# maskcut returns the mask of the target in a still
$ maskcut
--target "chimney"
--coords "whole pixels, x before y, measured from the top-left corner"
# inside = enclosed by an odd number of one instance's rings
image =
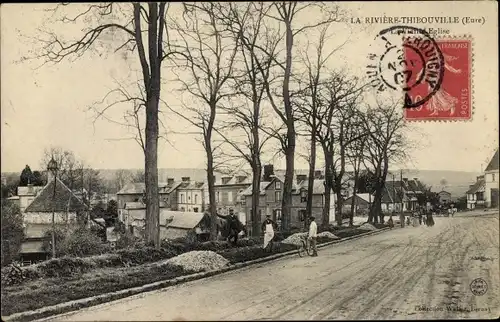
[[[225,176],[221,178],[222,182],[223,185],[228,183],[228,182],[233,178],[229,176]]]
[[[274,166],[271,164],[266,164],[268,165],[264,165],[264,175],[263,180],[266,181],[271,181],[271,176],[274,175]]]
[[[314,178],[317,179],[321,179],[322,177],[322,171],[320,170],[315,170],[314,174]]]
[[[296,175],[296,178],[297,184],[303,181],[307,180],[307,175]]]
[[[170,186],[174,184],[175,179],[173,178],[167,178],[167,182],[168,186]]]
[[[190,177],[182,177],[181,180],[182,178],[182,182],[190,182]]]
[[[29,183],[27,184],[28,190],[28,192],[31,196],[34,192],[33,191],[33,184]]]

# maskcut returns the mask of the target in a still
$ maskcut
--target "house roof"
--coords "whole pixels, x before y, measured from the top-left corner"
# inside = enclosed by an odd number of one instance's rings
[[[499,149],[497,149],[494,155],[487,166],[485,170],[486,171],[490,171],[499,170]]]
[[[196,227],[202,220],[204,216],[204,213],[191,212],[173,211],[166,210],[160,212],[160,224],[164,225],[168,221],[166,220],[173,219],[169,224],[168,222],[168,227],[171,227],[185,229],[192,229]]]
[[[370,199],[370,194],[368,193],[358,193],[360,194],[356,194],[356,196],[363,200],[367,202],[373,201],[374,200],[374,196],[372,194]]]
[[[17,189],[17,195],[20,196],[34,196],[44,188],[44,186],[19,186]]]
[[[485,182],[484,177],[475,182],[469,189],[470,190],[467,190],[466,194],[474,194],[479,191],[484,190],[485,186]]]
[[[239,185],[248,185],[252,184],[252,177],[246,174],[241,173],[243,174],[238,174],[230,177],[232,178],[227,182],[225,183],[220,182],[216,184],[216,186],[220,186]],[[226,176],[221,178],[226,178],[231,176]]]
[[[38,195],[26,209],[25,212],[50,212],[54,211],[59,212],[75,212],[87,209],[87,207],[82,200],[77,197],[61,180],[57,178],[56,181],[52,181],[45,186],[39,193]],[[55,194],[54,191],[54,184],[55,186]]]
[[[181,190],[199,190],[203,188],[204,186],[204,182],[190,181],[188,182],[183,182],[179,185],[178,189]]]
[[[447,191],[443,190],[438,193],[439,194],[444,194],[442,193],[449,195],[451,195],[451,193]]]
[[[260,195],[265,195],[265,190],[271,182],[266,181],[262,181],[261,183],[260,181]],[[253,185],[251,185],[245,189],[241,194],[241,195],[248,196],[252,195],[252,190]]]
[[[116,193],[117,195],[132,194],[141,194],[145,192],[145,183],[141,182],[135,182],[133,183],[129,183],[123,187],[120,191]],[[160,194],[168,194],[172,192],[174,190],[181,185],[181,182],[176,182],[170,183],[160,182],[158,185]]]

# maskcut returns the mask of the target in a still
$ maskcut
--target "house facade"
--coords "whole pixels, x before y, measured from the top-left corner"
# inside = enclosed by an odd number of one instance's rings
[[[190,181],[190,177],[183,177],[181,184],[177,188],[177,211],[198,212],[204,212],[208,207],[208,185],[203,182]]]
[[[485,189],[484,196],[486,207],[497,208],[499,205],[499,153],[499,149],[497,149],[494,155],[485,169],[484,173]]]
[[[272,219],[276,222],[281,230],[282,214],[282,202],[284,178],[275,176],[271,181],[267,181],[261,182],[260,189],[260,194],[258,210],[261,222],[265,219],[266,215],[270,215]],[[292,188],[292,202],[291,209],[290,228],[302,228],[308,215],[306,212],[308,180],[306,175],[297,175]],[[315,179],[313,188],[312,215],[316,217],[318,224],[321,224],[322,213],[325,206],[324,199],[325,190],[324,187],[324,179]],[[247,229],[251,232],[252,224],[251,218],[252,216],[252,187],[251,184],[242,194],[246,200],[243,207],[245,210]],[[336,197],[332,192],[330,195],[330,206],[328,210],[330,223],[335,219],[335,207]]]
[[[24,264],[29,264],[47,259],[51,254],[44,249],[44,244],[49,241],[45,236],[46,231],[50,230],[53,224],[67,228],[76,228],[78,224],[78,219],[84,219],[87,215],[87,207],[84,202],[80,199],[59,179],[55,180],[49,176],[48,184],[42,188],[32,202],[28,205],[23,213],[23,223],[25,230],[25,238],[22,243],[20,252],[21,260]],[[54,223],[51,221],[54,215]]]
[[[246,219],[245,215],[245,205],[246,199],[243,195],[243,193],[252,183],[252,177],[245,174],[239,174],[241,175],[227,176],[223,176],[220,182],[216,183],[215,190],[217,206],[217,210],[219,214],[224,215],[228,213],[229,209],[233,209],[235,214],[238,214],[240,218],[244,223]]]
[[[416,210],[419,205],[419,198],[424,192],[424,185],[416,178],[411,179],[403,178],[402,180],[392,181],[386,181],[382,196],[381,208],[383,213],[400,212],[400,211],[409,212]]]
[[[472,210],[472,209],[481,208],[485,207],[485,184],[484,175],[476,177],[476,183],[469,186],[469,190],[466,192],[467,202],[467,209]]]
[[[126,185],[116,194],[116,198],[118,205],[118,209],[119,213],[125,209],[125,204],[132,202],[142,202],[145,195],[145,184],[141,182],[142,183],[130,183]],[[181,182],[176,181],[170,177],[167,182],[159,183],[159,196],[160,202],[166,204],[166,207],[172,210],[177,210],[177,189],[181,184]]]
[[[438,193],[439,203],[442,205],[447,205],[451,203],[452,201],[451,193],[443,190]]]
[[[21,212],[24,212],[26,209],[33,201],[44,187],[45,186],[34,186],[31,184],[26,185],[28,186],[21,186],[17,188],[18,205],[19,205]]]

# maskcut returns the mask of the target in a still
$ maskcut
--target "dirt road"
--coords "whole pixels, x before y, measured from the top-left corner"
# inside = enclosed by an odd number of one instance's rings
[[[262,319],[434,319],[457,318],[494,318],[499,316],[500,309],[499,278],[499,213],[478,213],[456,214],[454,218],[437,218],[435,227],[408,227],[320,249],[319,257],[300,258],[296,256],[263,264],[162,290],[143,294],[71,313],[51,320],[67,321],[126,320],[239,320]],[[482,278],[488,285],[485,295],[473,295],[470,285],[475,278]]]

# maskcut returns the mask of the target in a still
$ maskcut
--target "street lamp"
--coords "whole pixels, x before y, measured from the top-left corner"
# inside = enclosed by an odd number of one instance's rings
[[[56,179],[58,168],[57,162],[56,162],[52,157],[48,164],[47,169],[53,175],[54,179],[54,186],[52,200],[52,231],[51,235],[52,241],[52,258],[56,258],[55,239],[55,203],[56,183]]]

